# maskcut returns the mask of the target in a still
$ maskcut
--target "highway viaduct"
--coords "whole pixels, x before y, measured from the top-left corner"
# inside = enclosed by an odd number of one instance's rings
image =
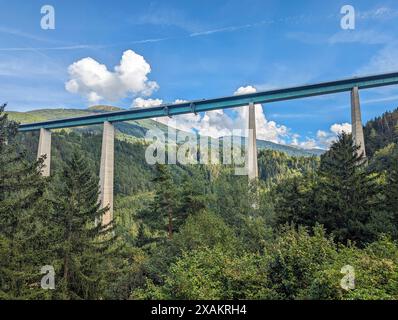
[[[104,215],[102,223],[105,225],[112,221],[113,217],[114,154],[114,146],[115,130],[113,124],[117,122],[178,115],[239,107],[249,107],[248,126],[249,130],[247,164],[249,180],[255,180],[258,176],[255,117],[255,104],[260,104],[344,92],[351,92],[351,112],[352,134],[354,142],[359,148],[359,152],[365,154],[365,144],[361,116],[359,90],[398,84],[398,72],[339,80],[267,91],[210,99],[192,101],[176,104],[166,104],[155,107],[97,114],[87,116],[41,122],[25,124],[20,124],[19,132],[40,131],[38,150],[37,156],[47,155],[42,173],[45,177],[50,175],[51,150],[51,129],[55,129],[103,124],[103,134],[100,173],[100,202],[102,207],[110,206],[110,210]]]

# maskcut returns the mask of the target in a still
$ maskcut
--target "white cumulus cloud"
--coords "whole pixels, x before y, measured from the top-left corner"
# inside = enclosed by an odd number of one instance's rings
[[[310,144],[315,141],[316,147],[325,149],[329,148],[332,143],[336,141],[338,135],[342,133],[343,132],[347,133],[351,133],[352,129],[352,128],[351,124],[347,123],[336,123],[332,125],[331,124],[329,131],[318,130],[316,136],[316,140],[312,139],[307,139],[307,141],[311,140]]]
[[[154,120],[180,130],[192,133],[193,129],[197,129],[200,124],[201,117],[199,115],[191,114],[184,114],[176,117],[170,118],[166,116],[152,119]],[[145,99],[140,97],[133,100],[132,108],[142,108],[155,107],[163,104],[163,99],[150,99],[152,98]],[[187,100],[177,99],[174,102],[174,104],[184,103]]]
[[[313,149],[318,148],[318,144],[316,140],[312,138],[310,138],[303,142],[300,142],[299,146],[304,149]]]
[[[338,123],[334,124],[330,127],[330,131],[334,133],[336,135],[340,134],[343,132],[347,133],[351,133],[352,129],[352,125],[349,123],[336,124]]]
[[[132,105],[133,108],[145,108],[158,106],[164,103],[162,99],[150,99],[152,98],[146,99],[140,97],[135,99],[134,98]]]
[[[65,85],[66,90],[72,93],[83,95],[90,103],[97,103],[102,100],[111,101],[116,101],[131,95],[138,95],[149,96],[159,87],[157,83],[148,79],[148,75],[151,71],[150,65],[145,61],[144,57],[130,50],[124,52],[119,64],[111,71],[104,65],[90,57],[82,59],[72,64],[68,68],[70,79]]]
[[[275,121],[269,121],[267,120],[263,109],[260,103],[255,105],[256,125],[256,130],[258,139],[270,141],[278,143],[284,143],[283,138],[288,136],[289,130],[286,126],[277,124]],[[238,129],[246,129],[248,121],[248,107],[238,108],[237,111],[238,116],[235,120],[234,126]],[[234,94],[236,95],[254,93],[258,90],[250,85],[245,87],[241,87],[236,90]]]
[[[233,134],[236,129],[236,134],[245,135],[245,129],[247,129],[248,117],[248,107],[230,109],[229,114],[223,110],[216,110],[196,115],[192,113],[175,116],[172,119],[168,117],[161,117],[154,120],[171,126],[177,129],[189,132],[197,132],[201,135],[217,138]],[[284,143],[283,138],[289,136],[289,130],[286,126],[280,125],[273,121],[268,121],[265,116],[262,106],[260,104],[255,105],[256,119],[257,138],[278,143]],[[160,99],[150,99],[136,98],[133,102],[132,107],[149,107],[158,106],[164,102]],[[234,94],[237,95],[257,92],[253,86],[239,87]],[[174,103],[181,103],[186,102],[186,100],[177,99]]]

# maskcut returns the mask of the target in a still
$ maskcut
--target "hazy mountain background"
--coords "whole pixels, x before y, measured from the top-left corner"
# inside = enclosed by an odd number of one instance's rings
[[[73,117],[86,116],[92,114],[124,110],[120,108],[112,106],[99,105],[84,109],[43,109],[25,112],[8,112],[10,118],[21,123],[41,122],[42,121],[60,119]],[[118,139],[129,141],[133,141],[144,138],[147,131],[153,129],[158,129],[165,133],[168,131],[168,126],[151,119],[144,119],[144,120],[121,122],[115,124]],[[305,149],[293,146],[285,145],[263,140],[257,140],[257,146],[259,150],[271,150],[284,152],[291,156],[310,156],[323,154],[326,150],[318,149]],[[102,131],[102,126],[98,125],[88,127],[68,129],[73,131],[99,133]],[[245,144],[247,139],[243,137],[241,139],[241,143]],[[222,144],[226,137],[219,138]]]

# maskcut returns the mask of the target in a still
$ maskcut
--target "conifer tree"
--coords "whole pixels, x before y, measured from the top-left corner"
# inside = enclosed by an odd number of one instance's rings
[[[204,176],[204,172],[199,168],[192,167],[191,173],[186,173],[183,180],[181,189],[179,195],[181,199],[176,215],[177,217],[175,226],[179,229],[181,226],[190,215],[198,213],[208,208],[210,200],[212,199],[209,188],[206,185],[206,181]]]
[[[153,180],[155,191],[155,197],[149,209],[141,213],[141,216],[144,221],[148,222],[151,227],[162,230],[166,227],[168,238],[171,239],[175,230],[174,222],[176,218],[175,214],[178,208],[177,199],[177,191],[169,167],[163,164],[156,164],[156,175]]]
[[[285,180],[274,189],[275,209],[277,213],[275,220],[276,225],[282,225],[288,223],[297,225],[301,224],[308,225],[312,225],[314,218],[312,201],[314,196],[314,187],[315,179],[312,175],[304,176],[299,175]]]
[[[98,200],[99,192],[98,179],[93,175],[89,164],[79,151],[74,151],[73,155],[64,168],[55,186],[53,197],[53,213],[51,219],[51,225],[53,232],[54,261],[58,267],[58,285],[55,297],[65,299],[97,299],[101,298],[105,276],[107,254],[113,239],[112,233],[113,231],[110,225],[104,226],[94,222],[99,221],[108,208],[101,209]]]
[[[392,167],[389,169],[388,175],[387,182],[385,190],[386,202],[386,210],[392,213],[394,221],[394,225],[398,232],[398,160],[396,157],[393,161]]]
[[[13,121],[9,121],[7,116],[4,112],[6,105],[0,106],[0,204],[1,228],[2,234],[12,237],[18,225],[18,212],[31,206],[39,199],[43,192],[44,183],[40,176],[40,172],[43,162],[43,158],[36,162],[31,162],[27,161],[25,152],[18,152],[18,146],[15,139],[18,131],[18,124]]]
[[[328,152],[321,157],[321,161],[319,173],[319,180],[316,186],[313,208],[315,220],[325,226],[328,231],[334,233],[338,241],[344,242],[351,240],[360,243],[369,242],[372,238],[372,233],[370,229],[370,224],[373,218],[381,210],[380,195],[380,189],[376,179],[376,174],[369,173],[365,170],[366,162],[362,155],[356,154],[359,147],[354,144],[351,135],[343,132],[338,138],[338,141],[333,144]]]
[[[34,298],[42,295],[43,291],[35,290],[39,286],[40,272],[40,263],[43,253],[40,247],[41,240],[40,218],[41,214],[40,203],[45,187],[45,182],[40,173],[42,166],[43,160],[28,162],[25,152],[21,152],[16,140],[18,126],[16,122],[8,120],[7,114],[3,112],[7,105],[1,105],[0,110],[0,298]]]

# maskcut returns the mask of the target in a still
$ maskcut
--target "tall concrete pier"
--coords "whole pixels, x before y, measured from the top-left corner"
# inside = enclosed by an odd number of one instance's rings
[[[359,146],[358,155],[363,154],[364,157],[366,157],[365,146],[364,136],[362,123],[360,105],[359,92],[358,87],[354,87],[351,91],[351,109],[352,131],[352,135],[355,145]]]
[[[109,210],[105,213],[102,219],[102,224],[105,225],[109,224],[113,219],[113,202],[114,180],[114,144],[115,130],[113,125],[109,122],[104,122],[103,127],[102,151],[101,155],[100,178],[100,202],[102,208],[109,206]]]
[[[44,161],[44,166],[41,172],[43,176],[48,177],[50,176],[51,153],[51,131],[43,128],[41,128],[40,131],[39,142],[38,149],[37,158],[39,158],[44,155],[47,157]]]
[[[250,103],[248,109],[248,153],[247,157],[248,165],[248,177],[250,181],[254,180],[258,178],[258,168],[257,157],[256,134],[256,126],[255,111],[255,107],[254,103]]]

